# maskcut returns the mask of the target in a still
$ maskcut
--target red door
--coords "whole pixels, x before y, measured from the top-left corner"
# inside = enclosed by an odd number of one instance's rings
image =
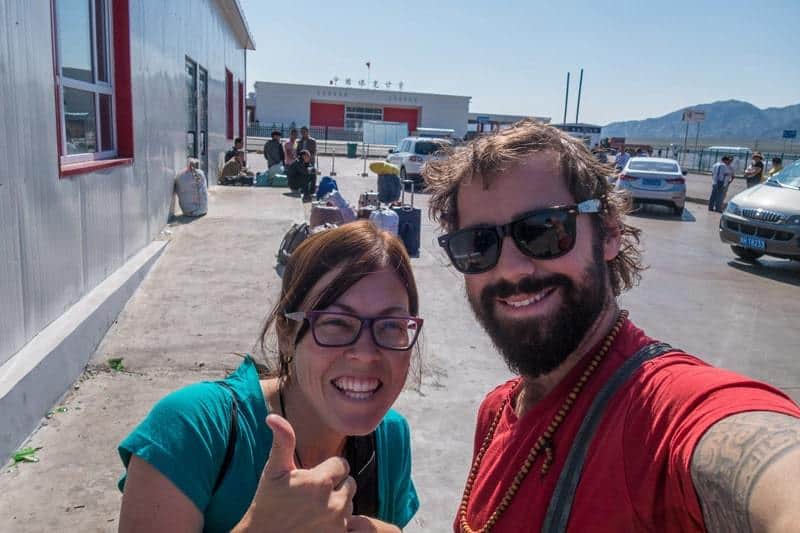
[[[385,107],[383,111],[383,120],[389,122],[405,122],[408,126],[409,133],[411,133],[417,129],[418,125],[418,121],[419,109],[415,108],[397,108]]]
[[[311,102],[310,107],[310,122],[312,126],[344,127],[345,107],[343,104],[338,104],[315,102]]]

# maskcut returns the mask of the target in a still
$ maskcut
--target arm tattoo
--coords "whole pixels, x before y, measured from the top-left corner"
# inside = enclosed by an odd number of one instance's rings
[[[754,488],[765,470],[791,451],[800,448],[800,420],[780,413],[758,411],[742,413],[728,417],[713,425],[698,442],[692,457],[691,468],[692,479],[702,507],[706,530],[713,532],[752,532],[750,520],[750,499]]]

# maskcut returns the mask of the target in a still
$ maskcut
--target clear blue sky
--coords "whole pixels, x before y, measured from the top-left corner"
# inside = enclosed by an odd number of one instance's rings
[[[688,105],[728,99],[746,100],[762,108],[800,103],[800,0],[706,0],[657,2],[542,1],[364,0],[275,2],[262,0],[240,0],[258,49],[248,56],[248,82],[265,81],[325,84],[333,77],[358,79],[367,77],[366,61],[372,61],[372,80],[405,82],[405,90],[472,96],[470,111],[545,116],[562,120],[566,71],[572,72],[568,118],[574,121],[578,70],[585,68],[580,120],[599,124],[658,116]]]

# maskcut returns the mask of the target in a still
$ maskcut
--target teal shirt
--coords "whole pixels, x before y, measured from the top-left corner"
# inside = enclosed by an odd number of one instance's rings
[[[232,401],[230,390],[214,382],[200,382],[175,391],[158,402],[146,418],[119,446],[118,450],[124,466],[128,466],[132,455],[136,455],[154,467],[186,495],[204,515],[204,532],[227,532],[240,521],[251,502],[272,445],[272,434],[265,422],[268,412],[254,362],[248,358],[225,380],[236,396],[239,408],[235,450],[223,482],[212,496],[212,491],[225,456],[230,428]],[[376,429],[376,450],[378,474],[378,519],[403,528],[417,512],[419,504],[411,473],[410,432],[406,420],[397,412],[390,410]],[[122,474],[118,488],[123,491],[127,474]]]

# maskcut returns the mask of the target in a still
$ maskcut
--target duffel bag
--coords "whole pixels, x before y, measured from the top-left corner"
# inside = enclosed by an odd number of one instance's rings
[[[310,228],[308,224],[304,222],[302,223],[294,223],[285,235],[279,247],[277,258],[278,264],[286,265],[295,249],[307,238],[310,233]]]
[[[340,225],[345,222],[341,211],[339,207],[327,205],[321,202],[313,202],[308,224],[313,228],[326,224],[333,224]]]

